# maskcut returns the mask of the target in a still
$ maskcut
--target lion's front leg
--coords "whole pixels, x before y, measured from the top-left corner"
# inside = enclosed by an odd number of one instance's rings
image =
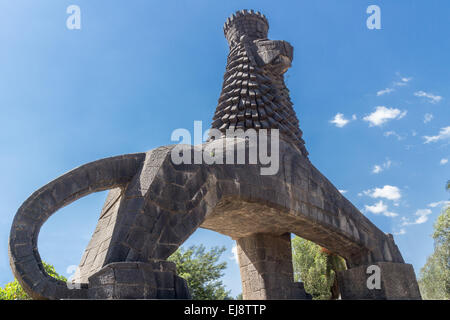
[[[113,298],[181,298],[185,299],[190,297],[185,281],[176,275],[176,269],[174,264],[166,260],[200,225],[206,212],[205,205],[202,201],[202,187],[205,182],[206,176],[202,167],[194,165],[175,166],[170,159],[170,148],[162,147],[146,153],[143,165],[139,171],[125,187],[110,191],[100,216],[97,227],[80,263],[80,278],[89,284],[91,297],[104,299]]]

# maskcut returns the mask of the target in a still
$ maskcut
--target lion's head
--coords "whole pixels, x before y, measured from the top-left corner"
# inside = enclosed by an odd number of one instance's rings
[[[307,155],[298,120],[292,106],[289,95],[289,91],[286,87],[284,81],[284,74],[291,65],[293,57],[293,48],[287,41],[268,40],[268,23],[266,17],[258,12],[244,10],[236,13],[226,20],[224,32],[230,47],[221,95],[213,120],[212,127],[225,133],[227,129],[279,129],[282,137],[291,142],[300,149],[303,155]]]

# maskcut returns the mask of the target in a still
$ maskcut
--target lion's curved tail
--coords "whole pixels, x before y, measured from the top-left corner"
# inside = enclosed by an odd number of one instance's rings
[[[15,276],[26,292],[34,299],[80,299],[87,298],[87,290],[85,286],[78,289],[69,289],[66,283],[51,277],[45,271],[37,247],[37,242],[40,228],[51,215],[59,209],[82,197],[95,192],[111,189],[128,183],[141,167],[145,157],[145,153],[137,153],[102,159],[89,163],[72,170],[51,182],[35,192],[25,201],[16,214],[11,229],[8,247],[11,267]]]

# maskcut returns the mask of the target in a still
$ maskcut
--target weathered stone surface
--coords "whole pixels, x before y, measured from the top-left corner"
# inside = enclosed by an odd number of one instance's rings
[[[414,300],[421,299],[420,293],[415,274],[412,265],[401,263],[380,262],[373,264],[380,268],[380,288],[369,289],[367,283],[368,279],[373,273],[373,271],[367,272],[368,265],[364,265],[339,272],[338,275],[339,286],[342,299],[382,299],[393,300],[410,299]]]
[[[185,280],[177,276],[174,264],[166,261],[154,261],[148,263],[138,262],[122,262],[112,263],[107,265],[97,272],[89,277],[89,283],[88,298],[93,299],[190,299],[190,294]]]
[[[302,285],[295,283],[293,277],[292,254],[290,234],[286,233],[281,235],[257,233],[245,238],[240,238],[237,242],[237,248],[243,291],[243,299],[257,300],[262,299],[307,299],[312,297],[307,295]]]

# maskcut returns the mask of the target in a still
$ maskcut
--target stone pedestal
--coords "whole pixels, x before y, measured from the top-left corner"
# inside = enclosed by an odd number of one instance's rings
[[[403,263],[379,262],[372,265],[365,265],[349,269],[338,273],[338,281],[342,299],[368,299],[391,300],[421,299],[420,293],[415,274],[412,265]],[[376,278],[379,275],[378,289]]]
[[[290,233],[281,235],[265,234],[256,234],[243,238],[237,239],[237,247],[243,291],[243,299],[247,300],[262,299],[311,299],[311,296],[305,292],[302,283],[294,283],[293,273],[291,243]]]
[[[96,273],[89,277],[89,286],[88,297],[91,299],[189,299],[191,298],[186,281],[182,278],[176,275],[176,268],[174,263],[167,261],[153,261],[148,263],[138,262],[121,262],[108,264]]]

